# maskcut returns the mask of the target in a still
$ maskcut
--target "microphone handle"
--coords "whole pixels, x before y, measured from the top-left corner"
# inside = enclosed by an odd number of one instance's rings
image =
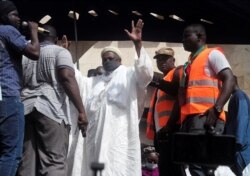
[[[41,27],[38,27],[38,32],[41,33],[49,34],[51,32]],[[28,26],[28,22],[24,21],[23,21],[21,25],[23,26],[21,27],[27,28]]]
[[[51,32],[43,28],[39,27],[38,28],[38,32],[41,33],[49,34]]]

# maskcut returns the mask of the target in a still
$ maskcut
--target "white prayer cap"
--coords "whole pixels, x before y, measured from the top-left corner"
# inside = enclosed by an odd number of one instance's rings
[[[101,53],[101,57],[102,57],[104,53],[108,52],[112,52],[117,54],[121,59],[122,57],[122,55],[120,50],[116,47],[109,46],[107,47],[106,47],[103,49]]]

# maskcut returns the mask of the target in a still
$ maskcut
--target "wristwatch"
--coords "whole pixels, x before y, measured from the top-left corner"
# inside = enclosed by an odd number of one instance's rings
[[[219,115],[222,111],[222,107],[218,106],[220,105],[215,105],[214,108],[215,110]]]

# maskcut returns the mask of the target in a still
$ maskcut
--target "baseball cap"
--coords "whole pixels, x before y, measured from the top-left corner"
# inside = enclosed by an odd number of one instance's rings
[[[158,49],[160,50],[155,51],[155,54],[154,59],[158,58],[156,57],[160,55],[172,56],[173,58],[174,54],[174,50],[171,48],[164,47],[162,48]]]

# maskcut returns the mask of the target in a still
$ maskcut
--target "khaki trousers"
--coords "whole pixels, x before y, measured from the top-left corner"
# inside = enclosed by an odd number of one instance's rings
[[[60,124],[49,118],[45,116],[36,110],[31,113],[25,117],[25,129],[24,146],[23,155],[19,167],[17,176],[67,176],[67,165],[66,163],[68,147],[69,135],[70,127],[63,122]]]

